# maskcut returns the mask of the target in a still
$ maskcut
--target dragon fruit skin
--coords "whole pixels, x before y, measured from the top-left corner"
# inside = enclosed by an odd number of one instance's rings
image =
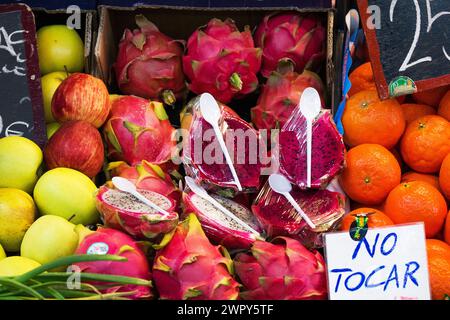
[[[245,300],[324,300],[327,296],[327,289],[325,263],[323,257],[316,251],[312,252],[307,249],[298,241],[285,237],[275,238],[273,243],[258,241],[254,244],[251,250],[251,255],[242,253],[237,255],[234,260],[235,270],[245,289],[241,292],[240,297]]]
[[[258,130],[265,129],[269,130],[282,128],[290,117],[293,111],[298,105],[301,96],[304,90],[309,87],[315,88],[319,93],[322,99],[322,106],[325,106],[323,97],[325,90],[323,83],[318,75],[309,71],[304,71],[301,75],[291,71],[284,74],[277,72],[273,72],[270,76],[266,84],[262,89],[256,106],[252,110],[252,121]]]
[[[103,129],[108,148],[108,158],[111,160],[124,161],[131,165],[139,164],[143,159],[150,163],[161,165],[166,164],[171,158],[176,142],[173,138],[175,130],[171,125],[165,112],[163,105],[159,102],[155,102],[132,96],[122,96],[113,100],[110,116]]]
[[[208,188],[218,190],[221,188],[227,188],[226,191],[236,192],[237,188],[224,156],[219,154],[220,159],[216,156],[215,152],[208,152],[205,150],[216,150],[221,153],[221,149],[210,124],[205,121],[195,103],[191,100],[186,109],[182,120],[183,126],[189,130],[189,137],[184,140],[183,160],[186,173]],[[260,177],[262,166],[259,155],[260,148],[263,146],[259,133],[249,124],[242,119],[233,111],[225,105],[220,104],[222,111],[221,131],[224,132],[224,140],[231,149],[231,141],[234,145],[234,151],[229,153],[233,159],[234,166],[242,186],[245,192],[252,192],[258,189],[260,185]],[[245,140],[239,139],[239,133],[243,133]],[[234,140],[231,139],[233,136],[227,138],[228,134],[234,134]],[[211,159],[207,156],[211,155]]]
[[[238,98],[246,95],[256,90],[258,85],[257,73],[259,72],[261,65],[261,49],[255,48],[251,32],[248,25],[243,32],[240,32],[232,20],[228,19],[224,21],[217,19],[211,19],[206,26],[201,27],[194,32],[190,37],[187,44],[187,53],[183,58],[183,68],[186,75],[190,82],[189,89],[197,94],[210,93],[219,101],[226,104],[234,98]]]
[[[169,217],[163,217],[161,214],[152,212],[152,213],[134,210],[130,207],[133,204],[130,196],[105,185],[99,188],[96,197],[96,206],[101,216],[104,223],[107,227],[122,231],[138,239],[148,239],[152,240],[157,239],[175,229],[178,223],[178,215],[175,211],[175,202],[161,195],[149,191],[139,190],[145,195],[151,194],[156,199],[162,198],[158,201],[154,200],[152,201],[170,213]],[[139,201],[134,200],[140,205],[147,209],[146,205],[140,203]],[[115,195],[115,203],[109,199]]]
[[[262,48],[263,52],[263,63],[261,72],[264,77],[269,77],[271,73],[276,70],[281,62],[288,60],[294,64],[296,72],[301,73],[306,69],[316,71],[325,59],[326,55],[326,44],[327,32],[320,18],[312,14],[302,14],[291,12],[290,13],[270,14],[265,17],[258,27],[255,33],[255,42],[258,47]]]
[[[161,299],[178,300],[237,300],[239,292],[239,284],[231,277],[232,267],[232,261],[225,249],[213,246],[206,237],[197,218],[194,214],[190,214],[186,220],[179,224],[174,234],[163,239],[163,248],[157,252],[153,267],[153,279]]]
[[[118,255],[127,259],[125,262],[102,261],[88,262],[75,263],[83,272],[92,273],[114,275],[132,277],[147,280],[151,280],[151,274],[146,256],[129,236],[121,232],[107,228],[100,228],[95,232],[88,235],[83,239],[76,251],[76,254],[103,254]],[[129,285],[123,285],[106,289],[106,293],[135,291],[137,292],[129,298],[136,299],[151,299],[153,296],[151,288],[145,286]],[[100,248],[105,250],[99,253],[94,250]]]
[[[312,152],[311,183],[311,188],[325,188],[332,179],[340,173],[344,166],[345,158],[345,145],[328,111],[323,110],[313,124]],[[281,131],[279,137],[279,156],[280,172],[286,176],[291,182],[303,189],[307,187],[307,157],[306,124],[306,120],[297,107],[292,117],[286,124]]]
[[[108,163],[107,169],[112,177],[119,176],[127,179],[134,183],[138,189],[153,191],[175,201],[177,208],[181,198],[181,192],[172,180],[169,174],[163,171],[161,167],[143,160],[141,163],[139,163],[134,166],[130,166],[126,163],[122,161]]]
[[[267,183],[262,189],[255,201],[252,207],[252,211],[270,238],[281,236],[287,236],[298,240],[308,247],[321,247],[323,244],[320,238],[320,233],[330,231],[346,213],[345,208],[346,201],[344,195],[340,193],[327,190],[302,190],[296,186],[292,189],[291,194],[295,200],[317,227],[312,230],[298,214],[284,196],[273,191]]]
[[[186,86],[182,66],[183,47],[181,43],[172,39],[160,32],[156,26],[141,15],[135,17],[140,30],[131,31],[127,28],[119,45],[119,50],[116,62],[114,67],[119,88],[125,94],[138,96],[149,99],[160,99],[169,104],[174,104],[173,98],[182,98],[186,90]]]
[[[228,249],[249,249],[253,243],[257,240],[257,236],[242,228],[234,221],[232,221],[222,213],[212,204],[193,193],[183,193],[184,213],[187,214],[194,213],[201,223],[203,229],[207,236],[213,243],[222,245]],[[212,197],[258,232],[262,231],[253,214],[250,210],[235,202],[229,199],[217,196]]]

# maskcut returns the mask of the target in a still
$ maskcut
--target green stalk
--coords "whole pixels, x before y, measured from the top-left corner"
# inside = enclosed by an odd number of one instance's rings
[[[104,274],[80,273],[80,279],[83,280],[97,281],[121,284],[126,284],[146,286],[151,286],[151,281],[146,280],[142,279],[123,276],[108,275]],[[68,276],[66,273],[56,272],[50,272],[52,273],[41,274],[36,277],[37,280],[45,282],[55,279],[64,279]]]
[[[0,278],[0,285],[11,287],[11,288],[20,289],[25,292],[36,298],[40,299],[44,299],[44,297],[36,291],[33,289],[13,279],[4,278]]]

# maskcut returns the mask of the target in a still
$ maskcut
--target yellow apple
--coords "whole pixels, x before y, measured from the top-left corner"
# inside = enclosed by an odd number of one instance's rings
[[[63,80],[67,78],[70,75],[66,72],[54,72],[47,74],[41,78],[41,84],[43,96],[45,119],[46,123],[55,122],[55,120],[52,114],[51,108],[51,104],[53,96],[56,90]]]

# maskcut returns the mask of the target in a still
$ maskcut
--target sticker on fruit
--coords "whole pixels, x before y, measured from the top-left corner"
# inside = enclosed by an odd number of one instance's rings
[[[240,1],[140,1],[89,0],[84,3],[29,1],[0,4],[0,249],[0,300],[137,300],[163,304],[162,300],[179,301],[167,309],[180,318],[212,318],[219,315],[237,316],[272,315],[283,311],[277,300],[311,300],[446,300],[450,294],[450,65],[444,60],[450,15],[442,0],[426,1],[332,0]],[[397,44],[410,45],[413,38],[416,42],[410,52]],[[367,29],[366,18],[373,22],[375,29]]]

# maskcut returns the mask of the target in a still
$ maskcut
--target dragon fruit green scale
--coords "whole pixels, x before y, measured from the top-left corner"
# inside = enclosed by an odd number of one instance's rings
[[[248,25],[242,33],[231,19],[224,20],[211,19],[206,26],[201,27],[190,36],[187,45],[187,53],[183,58],[183,70],[190,81],[189,89],[198,95],[207,92],[213,95],[220,102],[227,103],[234,98],[242,97],[256,90],[258,86],[257,74],[261,66],[262,50],[255,48],[251,32]]]

